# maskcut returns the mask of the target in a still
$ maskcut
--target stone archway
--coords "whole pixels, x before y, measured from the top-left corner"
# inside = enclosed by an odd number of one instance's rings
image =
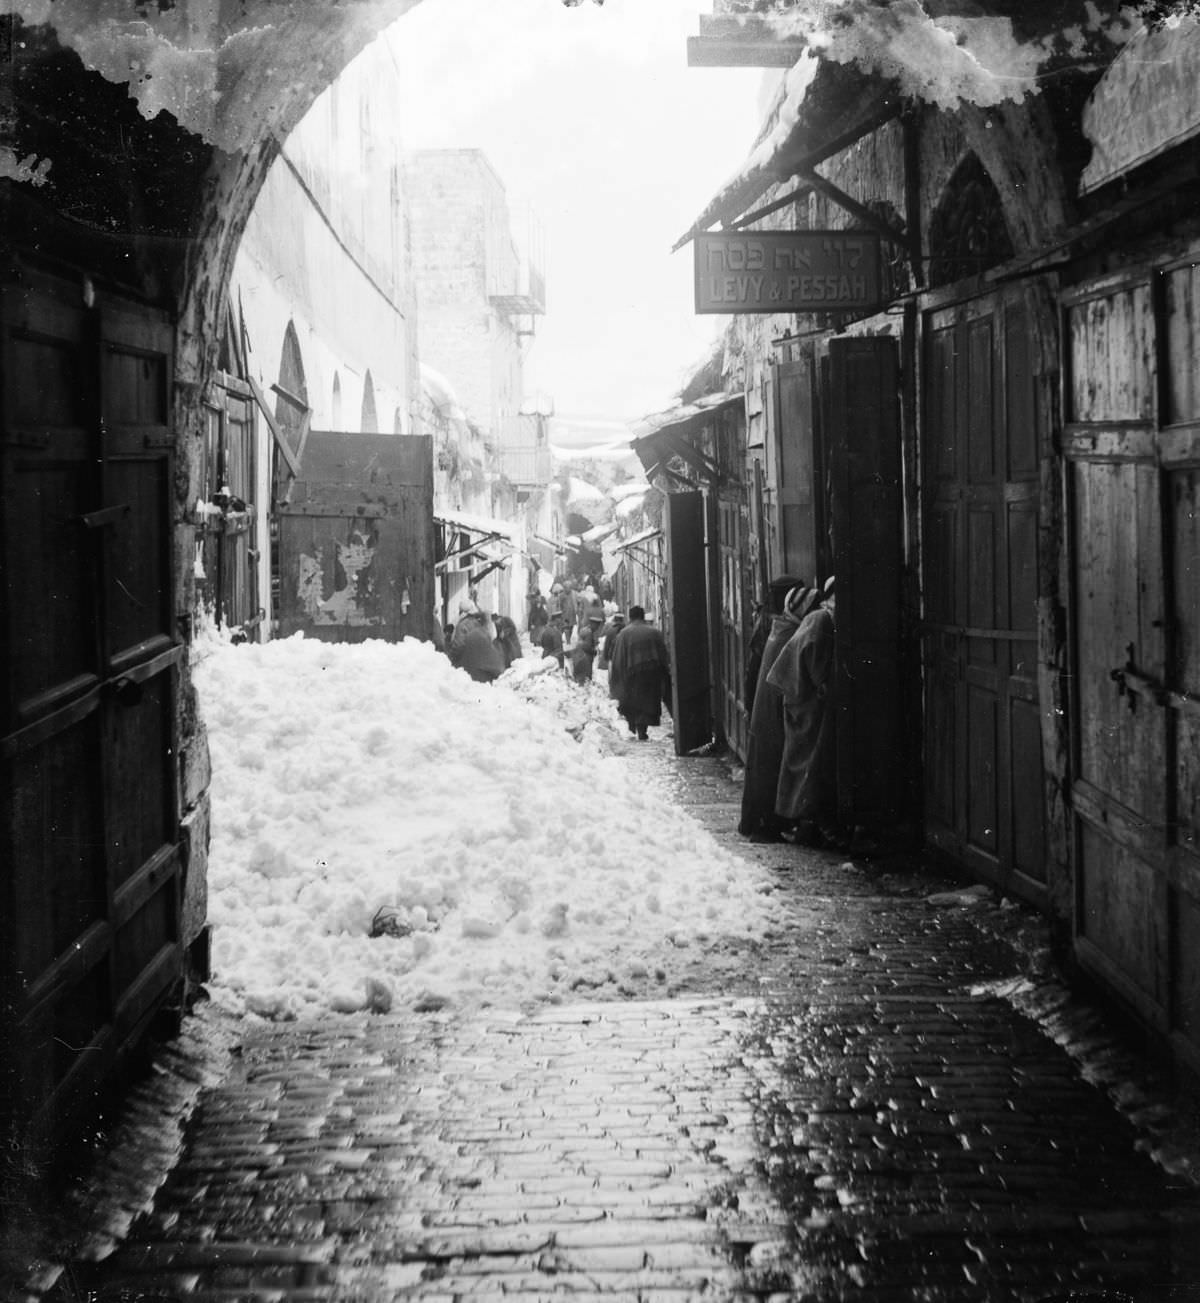
[[[87,0],[15,0],[0,21],[6,63],[6,144],[21,164],[0,178],[8,241],[0,288],[3,330],[36,365],[14,368],[1,443],[8,526],[0,537],[0,642],[31,671],[0,696],[0,1038],[15,1051],[0,1086],[0,1134],[40,1162],[70,1135],[163,1005],[176,1005],[190,978],[204,975],[209,758],[187,666],[194,581],[195,504],[208,394],[219,356],[230,273],[243,230],[279,143],[351,59],[418,0],[348,0],[335,6],[251,0],[216,7],[206,0],[124,7]],[[57,812],[75,809],[76,843],[128,848],[107,857],[66,855]],[[75,631],[39,679],[32,644],[59,645],[64,629]],[[46,529],[43,506],[49,486],[72,529]],[[33,443],[7,423],[36,410],[42,426]],[[88,787],[93,772],[109,774],[103,792]]]

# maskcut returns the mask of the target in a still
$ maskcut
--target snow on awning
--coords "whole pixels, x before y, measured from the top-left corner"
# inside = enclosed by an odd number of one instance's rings
[[[673,431],[680,434],[685,434],[702,425],[715,414],[744,401],[743,394],[720,391],[700,398],[691,403],[680,405],[645,417],[631,426],[634,443],[664,431]]]
[[[702,428],[718,414],[744,402],[744,395],[719,392],[644,418],[632,426],[634,433],[631,443],[649,478],[664,470],[670,458],[677,455],[704,478],[715,479],[719,477],[717,468],[704,453],[687,441],[687,437]]]
[[[473,515],[465,512],[435,509],[434,518],[440,523],[461,531],[487,537],[498,537],[514,543],[517,541],[517,528],[511,524],[494,518]]]
[[[1135,167],[1200,134],[1200,21],[1185,16],[1176,26],[1141,32],[1124,48],[1104,74],[1083,109],[1082,127],[1094,150],[1079,182],[1080,193],[1086,194],[1119,177]]]
[[[567,483],[567,499],[569,503],[598,502],[607,502],[607,496],[604,491],[587,481],[577,476],[569,476]]]
[[[612,521],[595,526],[581,534],[580,537],[584,544],[593,545],[601,542],[617,531],[620,527],[618,521]]]
[[[849,65],[820,60],[811,50],[806,50],[784,79],[778,99],[742,166],[712,199],[673,248],[674,252],[714,225],[732,226],[772,185],[809,170],[897,115],[901,106],[890,82],[881,82]]]
[[[652,527],[617,545],[613,550],[618,552],[635,548],[661,536],[662,530],[656,527]]]

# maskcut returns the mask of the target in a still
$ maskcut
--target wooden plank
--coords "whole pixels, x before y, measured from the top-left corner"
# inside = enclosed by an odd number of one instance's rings
[[[774,392],[777,408],[774,425],[780,553],[779,567],[781,571],[813,583],[818,575],[821,553],[819,538],[826,528],[824,504],[818,489],[822,479],[813,384],[813,360],[811,352],[797,360],[777,364],[774,368]]]
[[[730,67],[791,68],[803,52],[803,45],[777,41],[732,41],[725,39],[713,39],[701,36],[687,38],[687,61],[689,67]]]
[[[248,381],[255,399],[273,437],[293,477],[299,477],[300,465],[288,442],[286,435],[276,421],[268,406],[261,388],[253,378],[249,376]]]

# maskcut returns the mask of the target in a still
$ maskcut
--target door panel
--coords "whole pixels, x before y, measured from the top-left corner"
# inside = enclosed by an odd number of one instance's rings
[[[900,581],[902,554],[898,364],[895,340],[885,337],[831,339],[829,352],[830,402],[829,455],[833,555],[836,584],[836,680],[838,792],[839,817],[846,827],[862,826],[875,832],[891,832],[901,812],[903,783],[910,755],[901,727],[900,631]]]
[[[1185,339],[1195,339],[1189,268],[1167,273],[1157,288],[1150,270],[1074,292],[1064,310],[1067,362],[1066,481],[1072,561],[1073,759],[1072,809],[1077,836],[1075,950],[1083,966],[1125,997],[1149,1024],[1171,1034],[1184,1055],[1199,1063],[1196,968],[1190,956],[1200,939],[1196,931],[1197,863],[1189,848],[1189,787],[1194,781],[1194,708],[1184,684],[1196,685],[1191,641],[1196,630],[1192,471],[1164,469],[1164,447],[1196,451],[1196,444],[1178,424],[1168,431],[1163,420],[1190,416],[1193,403]]]
[[[983,877],[1041,904],[1045,879],[1042,746],[1036,704],[1037,490],[1039,431],[1037,423],[1028,309],[1019,295],[1009,293],[934,312],[926,319],[924,459],[929,471],[923,482],[926,722],[925,753],[927,836]]]
[[[52,1140],[66,1124],[77,1124],[97,1083],[183,974],[179,927],[179,857],[174,755],[179,647],[175,634],[171,555],[172,433],[169,422],[172,328],[159,312],[103,294],[84,310],[77,285],[22,271],[20,280],[2,288],[5,387],[0,465],[6,508],[0,546],[0,640],[13,672],[0,708],[0,980],[5,1034],[15,1051],[15,1074],[5,1101],[30,1145]]]
[[[812,356],[776,365],[774,391],[777,410],[774,425],[777,440],[778,514],[780,525],[780,569],[785,573],[812,583],[820,570],[823,557],[823,537],[827,529],[821,492],[824,476],[814,396]]]
[[[746,753],[747,723],[744,698],[745,684],[745,651],[747,636],[742,586],[745,553],[743,547],[744,507],[738,498],[722,496],[718,502],[718,525],[721,562],[722,684],[723,722],[726,742],[739,757],[744,759]]]
[[[672,708],[676,753],[682,755],[708,743],[712,737],[709,682],[707,613],[708,609],[704,533],[704,494],[700,492],[669,493],[665,498],[664,535],[666,542],[667,602],[671,618],[667,629],[672,665]]]

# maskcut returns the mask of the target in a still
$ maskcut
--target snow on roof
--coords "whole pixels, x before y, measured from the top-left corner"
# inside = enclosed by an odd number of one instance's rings
[[[619,529],[619,522],[611,521],[603,524],[597,525],[586,531],[580,537],[585,544],[594,544],[602,541],[610,536]]]
[[[744,394],[722,391],[697,399],[694,403],[684,404],[644,417],[632,427],[635,441],[646,438],[665,429],[689,426],[700,423],[715,412],[744,400]]]
[[[423,389],[440,413],[451,419],[467,419],[466,414],[459,401],[452,385],[447,378],[434,368],[425,363],[420,363],[419,368],[421,383]]]
[[[631,497],[644,495],[651,486],[645,482],[631,482],[613,486],[609,491],[609,497],[615,501],[619,502]]]
[[[1056,30],[1047,19],[1035,24],[1028,40],[1020,39],[1009,16],[944,14],[934,17],[915,0],[883,5],[876,0],[843,0],[835,5],[797,7],[777,15],[762,15],[782,39],[804,42],[806,48],[787,74],[748,157],[673,248],[678,249],[719,220],[733,221],[774,184],[795,173],[794,161],[806,155],[820,157],[821,146],[876,116],[889,90],[892,105],[908,96],[949,111],[966,102],[984,107],[1022,98],[1037,90],[1040,68],[1054,54],[1071,53],[1074,29]],[[1119,17],[1107,21],[1096,9],[1088,23],[1090,40],[1117,46],[1130,39],[1130,26]],[[813,88],[819,77],[823,83],[819,94]]]
[[[614,513],[617,518],[623,520],[631,518],[643,507],[644,495],[626,497],[616,504]]]
[[[651,527],[618,544],[614,551],[621,551],[632,548],[661,535],[661,529],[657,527]]]
[[[607,494],[601,489],[587,481],[577,476],[569,476],[567,484],[567,498],[570,503],[588,501],[603,502],[607,500]]]
[[[517,527],[510,523],[489,517],[479,516],[460,511],[454,511],[435,507],[434,514],[435,520],[472,533],[487,534],[496,534],[510,541],[515,541],[518,536]]]

